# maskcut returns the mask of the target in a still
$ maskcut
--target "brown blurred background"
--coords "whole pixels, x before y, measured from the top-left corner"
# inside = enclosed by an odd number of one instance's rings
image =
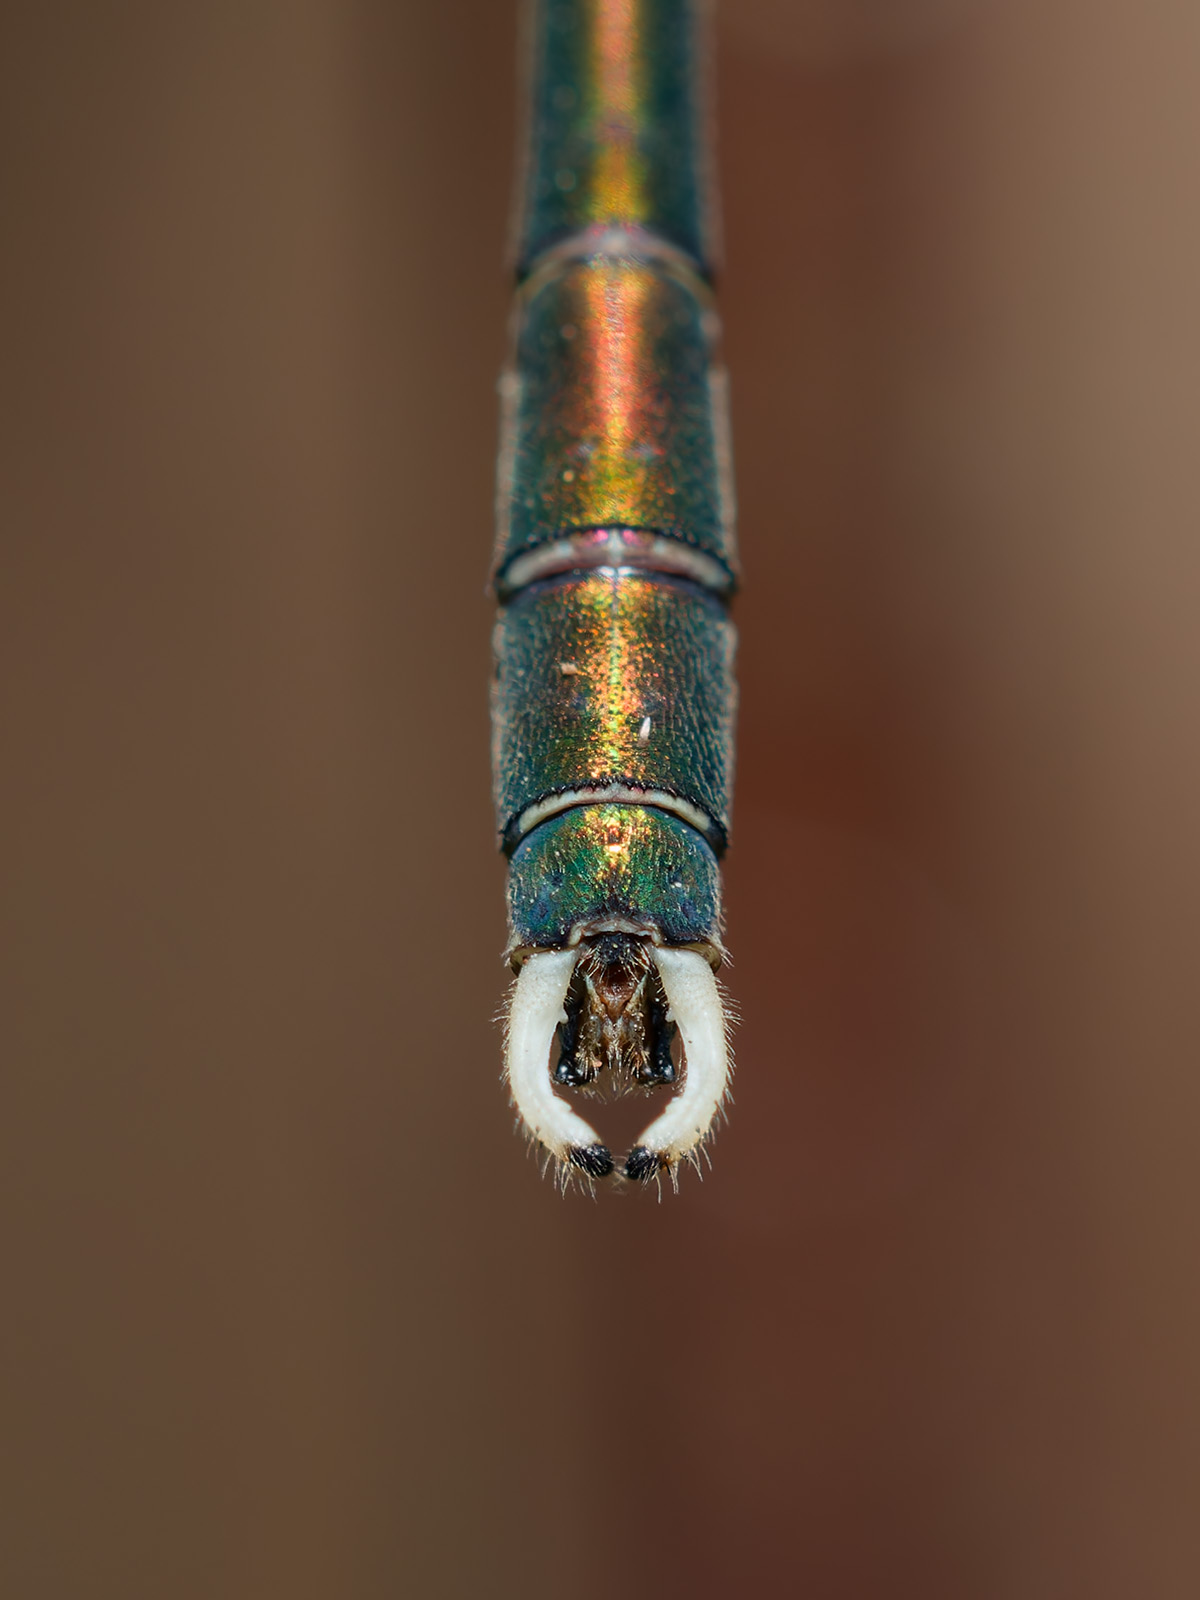
[[[557,1196],[514,1138],[499,1075],[503,871],[493,847],[487,771],[488,553],[512,142],[514,23],[509,0],[212,0],[205,5],[64,2],[3,7],[4,604],[3,1395],[0,1590],[6,1597],[205,1600],[794,1595],[820,1600],[1172,1600],[1200,1593],[1197,1343],[1198,805],[1200,274],[1200,10],[1166,0],[728,0],[718,36],[727,320],[744,550],[741,775],[728,883],[741,1075],[712,1179],[678,1198]]]

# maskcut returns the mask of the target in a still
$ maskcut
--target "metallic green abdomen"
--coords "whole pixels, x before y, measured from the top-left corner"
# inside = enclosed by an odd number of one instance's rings
[[[724,385],[710,275],[698,6],[689,0],[538,0],[531,13],[536,41],[528,161],[518,223],[512,361],[502,381],[504,409],[493,577],[500,602],[493,695],[493,759],[498,823],[509,863],[514,950],[550,948],[618,921],[674,944],[721,945],[718,862],[728,831],[735,707],[734,634],[724,605],[737,573]]]

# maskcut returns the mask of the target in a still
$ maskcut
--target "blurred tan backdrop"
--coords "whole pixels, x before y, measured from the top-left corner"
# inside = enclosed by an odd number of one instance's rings
[[[1180,1600],[1200,1592],[1197,1516],[1197,523],[1200,510],[1200,11],[1164,0],[729,1],[718,36],[727,321],[745,561],[741,770],[729,887],[740,1078],[712,1180],[661,1206],[650,1196],[559,1199],[514,1138],[498,1078],[502,870],[493,848],[487,772],[488,552],[512,138],[514,24],[508,0],[214,0],[204,5],[64,2],[3,7],[3,910],[3,1592],[17,1600],[464,1597],[805,1595],[813,1600]]]

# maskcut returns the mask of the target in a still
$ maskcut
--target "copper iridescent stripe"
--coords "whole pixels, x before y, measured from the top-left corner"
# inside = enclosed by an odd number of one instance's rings
[[[587,461],[591,504],[584,520],[599,526],[641,522],[633,511],[651,466],[663,451],[653,423],[661,414],[647,329],[648,302],[656,287],[651,274],[623,263],[597,262],[584,269],[581,286],[584,311],[577,335],[584,358],[576,431],[581,439],[594,439],[594,448],[580,459]]]
[[[643,223],[647,220],[646,165],[638,146],[638,118],[645,113],[645,60],[639,52],[639,5],[636,0],[605,0],[592,8],[590,41],[593,67],[589,77],[588,108],[595,128],[596,152],[592,172],[583,197],[585,217],[592,223]]]

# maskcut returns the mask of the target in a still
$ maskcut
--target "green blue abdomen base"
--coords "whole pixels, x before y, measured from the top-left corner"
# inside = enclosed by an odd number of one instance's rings
[[[512,951],[564,947],[575,931],[607,931],[604,924],[627,924],[630,931],[656,932],[667,945],[709,945],[720,951],[722,916],[719,866],[713,851],[698,832],[672,814],[649,807],[618,804],[593,804],[566,811],[537,827],[522,841],[511,859],[508,888]]]

